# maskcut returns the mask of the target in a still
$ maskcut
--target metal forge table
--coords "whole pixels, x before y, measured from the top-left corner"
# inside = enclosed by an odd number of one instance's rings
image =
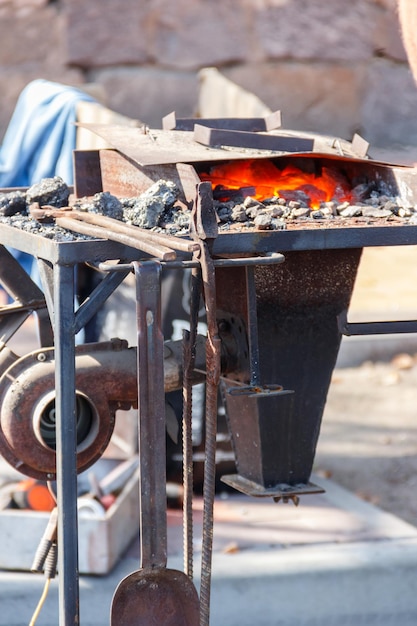
[[[243,492],[258,496],[293,497],[313,490],[308,482],[330,379],[336,360],[342,334],[417,332],[417,321],[351,324],[347,320],[347,311],[363,247],[417,245],[417,225],[404,225],[331,228],[300,228],[293,230],[222,234],[214,241],[213,258],[247,257],[246,263],[216,268],[217,312],[221,340],[226,341],[231,326],[237,325],[249,334],[251,357],[259,357],[258,382],[264,385],[278,383],[296,392],[281,402],[263,395],[253,398],[231,393],[227,405],[237,464],[237,474],[225,480]],[[1,347],[6,349],[8,340],[33,310],[38,314],[41,346],[55,348],[56,434],[56,468],[58,503],[60,626],[79,624],[77,529],[77,477],[75,337],[131,270],[130,263],[144,257],[137,250],[105,240],[81,241],[58,243],[0,223],[0,280],[17,302],[0,310]],[[74,267],[82,263],[99,263],[115,259],[121,260],[123,270],[111,269],[88,299],[75,310],[75,292]],[[38,261],[44,293],[35,286],[4,246],[10,246],[34,256]],[[226,375],[238,386],[254,374],[249,354],[238,358],[234,373]],[[284,264],[250,269],[252,255],[267,255],[276,252],[285,254]],[[253,440],[260,437],[261,456],[253,459]],[[282,417],[278,426],[270,412],[278,411]],[[5,349],[0,361],[5,368],[8,357]]]

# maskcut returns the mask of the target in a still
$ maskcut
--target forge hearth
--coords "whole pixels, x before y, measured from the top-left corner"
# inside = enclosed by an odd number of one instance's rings
[[[412,225],[416,222],[416,169],[407,167],[400,167],[374,161],[364,156],[360,142],[344,142],[332,138],[314,137],[314,150],[301,153],[230,148],[226,146],[203,146],[194,140],[193,132],[181,130],[142,132],[138,129],[89,126],[116,149],[91,153],[76,153],[77,172],[76,191],[78,196],[104,189],[119,197],[134,196],[142,193],[160,178],[173,181],[179,189],[178,205],[186,212],[194,202],[196,184],[213,176],[214,203],[219,220],[219,231],[222,236],[216,244],[224,243],[223,234],[248,234],[253,230],[303,230],[306,235],[310,231],[351,228]],[[322,193],[318,201],[312,202],[304,188],[283,191],[275,198],[271,187],[269,198],[264,193],[259,205],[256,187],[262,184],[256,173],[267,165],[281,175],[289,169],[300,172],[314,183],[321,180],[330,171],[336,178],[336,186],[344,185],[343,193]],[[242,171],[242,180],[222,192],[214,178],[216,170],[231,167]],[[239,253],[255,251],[246,238],[240,236],[238,241],[226,243]],[[249,162],[256,165],[255,179],[248,180],[243,176]],[[177,120],[179,128],[190,127],[190,121]],[[321,235],[316,238],[322,247]],[[284,235],[284,239],[291,239],[291,235]],[[311,244],[315,247],[314,234]]]

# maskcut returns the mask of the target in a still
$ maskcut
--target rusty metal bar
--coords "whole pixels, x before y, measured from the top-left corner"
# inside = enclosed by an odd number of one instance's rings
[[[119,220],[102,215],[93,214],[86,212],[73,211],[67,216],[95,225],[101,226],[108,229],[113,232],[124,234],[133,237],[139,241],[144,241],[157,246],[163,246],[185,252],[191,252],[198,249],[196,243],[191,241],[183,239],[167,234],[154,232],[134,225],[129,225]]]
[[[199,244],[200,251],[195,253],[201,265],[201,275],[207,323],[206,364],[206,401],[205,424],[205,448],[203,494],[203,526],[200,591],[200,626],[208,626],[210,617],[211,574],[212,570],[213,524],[215,488],[216,462],[217,407],[221,362],[221,341],[218,333],[217,318],[216,285],[215,268],[210,250],[218,232],[216,218],[214,210],[211,183],[203,182],[197,185],[196,199],[192,210],[191,227],[193,236]]]
[[[175,251],[165,246],[153,243],[148,243],[142,239],[140,240],[132,236],[116,232],[112,232],[100,226],[84,223],[76,219],[68,217],[60,217],[55,220],[57,225],[68,230],[100,239],[109,239],[123,244],[139,250],[149,255],[159,257],[165,261],[173,260],[177,257]]]
[[[44,221],[63,217],[67,217],[96,226],[106,229],[111,233],[119,233],[135,239],[140,242],[144,242],[148,244],[155,244],[155,246],[162,246],[185,252],[191,252],[198,249],[195,242],[170,235],[167,233],[159,233],[133,225],[130,225],[120,220],[104,215],[76,210],[69,207],[58,209],[48,206],[39,207],[35,202],[30,208],[30,212],[33,218],[40,221]]]
[[[0,283],[10,295],[22,305],[33,310],[43,307],[46,307],[45,300],[43,293],[9,251],[4,246],[0,246]]]
[[[163,504],[166,497],[165,474],[165,414],[163,394],[163,337],[161,331],[159,283],[161,268],[157,262],[135,263],[136,287],[137,335],[138,339],[137,362],[139,421],[139,454],[141,467],[140,486],[140,507],[141,511],[140,534],[142,567],[165,567],[167,556],[167,541],[166,512]],[[154,447],[149,449],[150,441]],[[153,429],[151,434],[148,429]]]
[[[286,258],[280,253],[273,253],[265,256],[213,259],[214,266],[217,268],[236,267],[245,267],[255,265],[266,266],[275,265],[283,262]],[[171,269],[190,269],[200,267],[199,261],[193,260],[188,261],[188,260],[181,261],[171,261],[167,263],[161,261],[161,266]],[[115,264],[104,262],[96,266],[98,270],[107,272],[114,271],[123,271],[128,268],[132,269],[132,264]]]
[[[260,118],[255,117],[251,118],[177,118],[174,111],[162,118],[162,128],[165,130],[170,130],[193,131],[195,124],[203,125],[212,128],[230,130],[256,132],[272,130],[281,127],[281,112],[277,111],[267,116]]]
[[[338,325],[341,333],[346,336],[378,335],[379,334],[392,334],[415,333],[417,332],[417,320],[412,320],[365,322],[349,322],[347,319],[347,313],[345,310],[338,318]]]
[[[194,127],[194,140],[197,142],[207,146],[226,146],[266,150],[292,152],[308,152],[314,150],[314,140],[309,138],[275,135],[270,135],[240,131],[215,129],[196,124]]]
[[[193,513],[192,509],[193,493],[193,456],[192,433],[192,387],[196,357],[196,348],[198,321],[198,316],[202,285],[200,268],[193,268],[191,276],[190,311],[190,331],[183,329],[183,411],[182,415],[183,437],[183,484],[184,488],[183,517],[184,561],[184,571],[192,580],[193,574]]]
[[[106,300],[124,280],[131,270],[126,268],[124,270],[107,273],[89,296],[87,300],[82,303],[76,312],[76,334],[89,322]]]
[[[45,260],[38,257],[37,262],[38,272],[45,298],[47,308],[37,310],[36,313],[38,320],[40,346],[47,347],[54,345],[54,339],[52,325],[54,318],[54,306],[53,302],[54,280],[54,273],[52,264]]]

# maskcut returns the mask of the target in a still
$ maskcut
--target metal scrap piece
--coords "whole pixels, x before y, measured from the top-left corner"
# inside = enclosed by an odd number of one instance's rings
[[[171,112],[162,119],[162,126],[164,130],[172,130],[193,131],[195,123],[206,126],[211,128],[257,132],[267,131],[279,128],[281,125],[281,112],[277,111],[265,117],[243,118],[177,118],[175,112]]]
[[[250,148],[258,150],[263,150],[292,152],[309,152],[314,150],[314,139],[305,137],[301,137],[259,133],[211,128],[198,124],[194,125],[194,140],[202,144],[213,147],[228,146],[242,148]]]

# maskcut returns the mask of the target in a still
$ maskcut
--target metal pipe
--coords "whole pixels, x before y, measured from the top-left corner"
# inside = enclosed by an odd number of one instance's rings
[[[228,258],[214,259],[213,261],[215,268],[232,267],[244,267],[254,265],[275,265],[283,262],[286,258],[281,253],[275,252],[263,256],[232,258]],[[177,269],[191,269],[200,267],[199,261],[191,260],[179,260],[177,261],[171,261],[167,262],[161,261],[162,268]],[[95,266],[91,262],[89,265],[99,270],[108,272],[113,271],[121,271],[132,268],[132,263],[121,263],[119,264],[103,262]]]
[[[54,320],[56,371],[55,372],[56,398],[56,435],[57,479],[58,529],[59,599],[59,626],[74,626],[79,623],[79,584],[78,551],[77,488],[76,434],[75,371],[75,326],[74,303],[74,267],[57,264],[54,270],[54,297],[55,303]]]

